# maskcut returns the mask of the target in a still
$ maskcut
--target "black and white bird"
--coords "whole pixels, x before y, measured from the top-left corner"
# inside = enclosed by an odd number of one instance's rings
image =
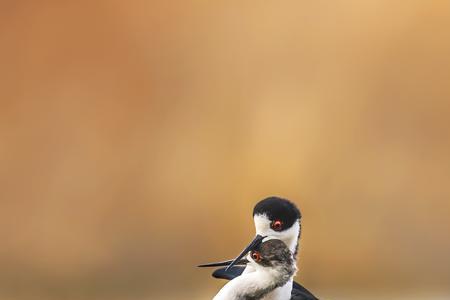
[[[270,240],[260,243],[250,252],[245,260],[248,267],[253,267],[253,272],[246,273],[234,278],[225,285],[212,300],[244,300],[248,299],[257,300],[262,299],[267,295],[277,288],[283,286],[294,277],[296,269],[292,253],[288,248],[285,243],[277,239],[270,239]]]
[[[213,277],[231,280],[244,274],[254,272],[256,268],[251,264],[246,264],[242,258],[257,245],[263,241],[271,239],[277,239],[283,241],[292,254],[294,267],[296,264],[296,259],[298,251],[301,231],[301,214],[296,205],[289,201],[278,197],[269,197],[257,203],[253,211],[253,217],[256,231],[256,235],[252,242],[246,247],[236,259],[222,262],[200,265],[200,267],[214,267],[223,266],[213,273]],[[299,300],[318,300],[314,295],[301,285],[295,282],[294,283],[292,278],[285,283],[285,284],[274,289],[264,297],[264,300],[288,300],[292,299]]]

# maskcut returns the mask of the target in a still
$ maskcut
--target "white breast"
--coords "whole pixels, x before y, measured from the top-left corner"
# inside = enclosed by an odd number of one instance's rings
[[[292,288],[293,284],[293,280],[291,278],[291,280],[287,282],[284,286],[277,288],[271,292],[266,295],[266,296],[261,299],[264,300],[290,300],[291,296]],[[251,273],[255,271],[254,267],[250,264],[248,264],[245,269],[242,275],[240,276]]]
[[[257,270],[251,271],[235,278],[227,283],[212,300],[238,300],[245,299],[246,296],[254,294],[258,291],[263,290],[268,287],[276,285],[276,283],[282,275],[279,271],[280,270],[272,269],[257,268]],[[282,287],[277,288],[262,298],[264,300],[290,300],[292,287],[292,279]]]
[[[293,284],[293,280],[291,280],[283,286],[275,289],[275,290],[271,292],[261,299],[264,300],[290,300],[291,298],[292,288]]]

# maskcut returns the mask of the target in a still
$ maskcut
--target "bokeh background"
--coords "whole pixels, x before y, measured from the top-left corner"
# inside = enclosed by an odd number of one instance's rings
[[[450,299],[450,1],[357,1],[148,1],[140,0],[50,1],[2,0],[0,7],[0,300],[41,299],[133,300],[142,299],[211,299],[223,283],[209,277],[209,270],[195,268],[195,264],[234,257],[254,234],[251,213],[254,203],[268,195],[279,195],[297,202],[304,216],[298,280],[323,299]]]

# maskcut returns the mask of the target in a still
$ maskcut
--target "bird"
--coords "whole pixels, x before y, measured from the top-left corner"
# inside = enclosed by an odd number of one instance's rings
[[[246,299],[257,300],[262,299],[268,294],[277,288],[285,285],[295,274],[297,270],[292,253],[284,242],[278,239],[271,239],[256,244],[250,252],[245,260],[248,266],[252,267],[255,271],[236,277],[227,283],[212,300],[248,300]]]
[[[255,271],[254,266],[245,262],[242,258],[257,245],[267,238],[280,240],[285,243],[287,247],[293,255],[294,263],[296,263],[296,258],[298,253],[301,231],[301,220],[302,216],[300,211],[294,203],[281,197],[272,196],[259,201],[255,206],[253,210],[253,218],[256,232],[256,236],[248,246],[242,251],[240,255],[233,260],[204,264],[198,266],[201,267],[221,267],[213,272],[213,277],[223,279],[231,280],[242,275]],[[291,279],[282,286],[275,289],[266,295],[265,300],[295,299],[304,300],[319,300],[312,293],[301,285]]]

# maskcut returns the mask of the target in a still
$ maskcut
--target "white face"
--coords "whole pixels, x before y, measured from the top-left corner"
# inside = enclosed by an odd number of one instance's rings
[[[291,227],[286,230],[280,231],[276,231],[271,228],[271,222],[269,218],[265,215],[255,215],[254,218],[256,233],[262,236],[266,236],[265,241],[271,239],[278,239],[283,241],[289,248],[292,253],[294,253],[296,248],[297,242],[298,236],[299,238],[300,225],[297,220]]]

